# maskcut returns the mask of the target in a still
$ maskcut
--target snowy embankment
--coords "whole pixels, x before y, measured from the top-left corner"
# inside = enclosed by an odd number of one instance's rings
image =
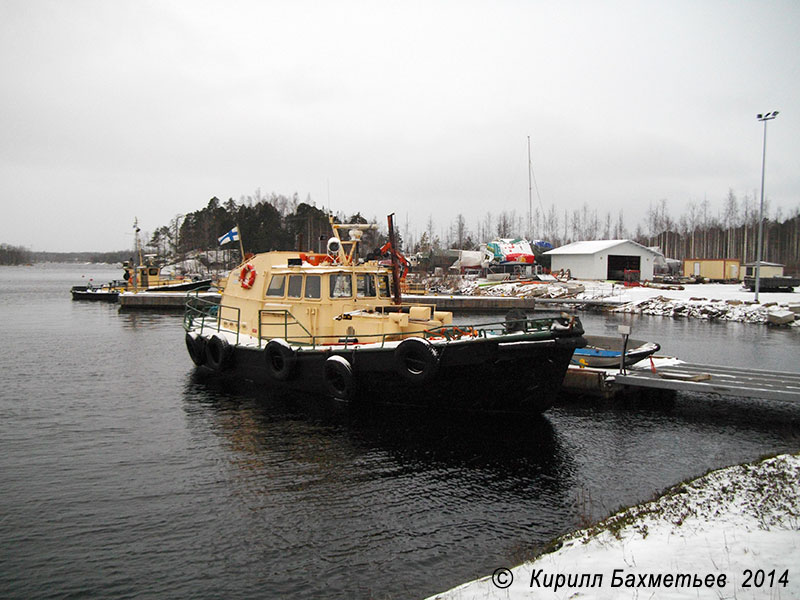
[[[474,281],[467,280],[453,292],[464,295],[484,295],[489,296],[558,298],[573,297],[580,300],[603,300],[616,312],[756,323],[767,323],[769,311],[795,309],[800,311],[800,293],[779,292],[760,292],[759,303],[754,303],[754,294],[739,284],[685,284],[672,289],[648,287],[627,287],[618,283],[594,281],[579,281],[540,283],[506,283],[491,285],[481,285]],[[794,326],[800,326],[800,321],[795,320]]]
[[[493,574],[432,597],[440,600],[559,598],[605,599],[610,598],[800,598],[800,455],[783,455],[756,463],[735,466],[711,472],[693,481],[675,486],[653,501],[624,510],[592,527],[569,534],[556,541],[555,550],[513,569],[498,568]]]

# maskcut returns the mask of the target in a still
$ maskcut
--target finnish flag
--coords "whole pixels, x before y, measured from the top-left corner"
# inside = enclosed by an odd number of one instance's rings
[[[222,236],[218,238],[219,245],[223,245],[229,242],[236,241],[240,240],[238,226],[236,226],[228,232]]]

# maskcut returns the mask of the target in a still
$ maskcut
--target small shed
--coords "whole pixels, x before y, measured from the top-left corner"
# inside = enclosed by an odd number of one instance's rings
[[[760,270],[760,278],[777,277],[783,277],[785,265],[776,263],[761,261]],[[740,279],[747,277],[756,277],[756,262],[743,264],[740,275]]]
[[[741,279],[740,259],[710,259],[690,258],[683,260],[683,264],[682,275],[688,277],[699,277],[713,281],[728,281]]]
[[[565,271],[569,270],[571,276],[579,279],[602,280],[631,280],[652,280],[654,272],[654,263],[661,253],[629,240],[599,240],[595,241],[579,241],[545,252],[551,259],[551,272]]]

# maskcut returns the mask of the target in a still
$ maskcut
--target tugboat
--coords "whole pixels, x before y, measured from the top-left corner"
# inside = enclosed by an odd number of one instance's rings
[[[365,230],[377,228],[374,224],[338,224],[330,217],[333,235],[328,241],[326,254],[277,251],[252,256],[231,273],[218,306],[189,294],[184,318],[185,340],[189,355],[199,369],[233,376],[262,385],[321,394],[341,401],[414,405],[440,409],[498,412],[539,413],[550,407],[556,398],[574,350],[585,345],[580,319],[564,315],[532,319],[520,311],[512,311],[503,322],[474,326],[453,324],[452,314],[425,304],[404,304],[400,296],[400,254],[396,249],[392,216],[388,216],[390,241],[380,250],[391,255],[393,268],[387,269],[376,260],[359,260],[359,242]]]
[[[95,286],[91,284],[84,286],[73,286],[70,290],[73,300],[81,300],[117,302],[120,292],[184,292],[201,289],[208,289],[212,284],[212,278],[200,279],[165,279],[161,277],[160,268],[155,264],[151,256],[143,257],[139,240],[138,218],[134,223],[135,239],[135,250],[138,261],[131,260],[123,262],[122,267],[124,272],[122,280],[114,280],[106,284]]]
[[[122,266],[124,271],[123,280],[115,280],[100,286],[74,286],[70,289],[73,300],[85,300],[117,302],[120,292],[185,292],[209,288],[213,282],[211,278],[203,279],[165,279],[160,276],[160,269],[147,260],[144,264],[134,265],[126,260]]]

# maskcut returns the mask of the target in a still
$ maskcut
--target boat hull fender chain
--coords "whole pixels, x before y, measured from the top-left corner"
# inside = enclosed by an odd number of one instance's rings
[[[239,281],[243,289],[251,289],[255,281],[256,275],[256,271],[254,265],[247,263],[242,269],[239,276]]]
[[[213,370],[218,371],[222,371],[230,364],[233,354],[233,349],[225,338],[214,334],[206,343],[205,354],[206,365]]]
[[[185,338],[186,346],[191,359],[196,366],[201,366],[205,364],[206,356],[206,341],[203,337],[194,332],[187,332]]]
[[[356,385],[351,364],[346,358],[335,355],[326,359],[323,365],[323,378],[326,389],[330,395],[337,399],[346,401],[352,399],[355,393]]]
[[[436,350],[427,340],[420,338],[408,338],[399,344],[394,353],[395,367],[400,376],[410,383],[421,384],[429,382],[436,376],[439,366],[439,356]]]
[[[296,355],[288,343],[284,340],[276,338],[268,342],[264,350],[264,357],[266,369],[270,377],[278,381],[287,381],[292,377],[297,359]]]

